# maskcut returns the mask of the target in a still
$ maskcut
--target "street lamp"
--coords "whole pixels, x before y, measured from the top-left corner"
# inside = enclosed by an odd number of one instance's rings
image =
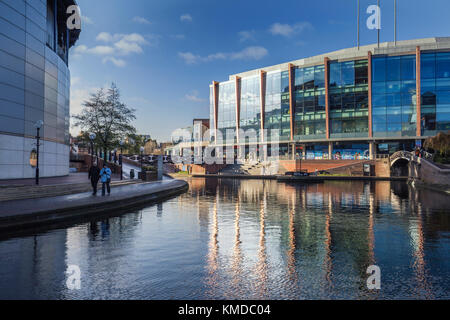
[[[121,169],[120,176],[120,180],[123,180],[123,157],[122,159],[124,141],[122,140],[120,140],[119,143],[120,147],[119,164],[121,168],[120,171]]]
[[[38,120],[34,125],[37,130],[36,140],[38,141],[36,142],[37,148],[37,153],[36,170],[36,185],[39,185],[39,156],[40,138],[40,130],[42,126],[45,123],[41,120]]]
[[[93,166],[94,150],[94,141],[96,138],[96,134],[94,133],[90,133],[89,137],[91,145],[91,167]]]
[[[143,161],[143,154],[145,149],[144,147],[140,147],[141,159],[140,158],[141,166],[141,173],[142,175]]]

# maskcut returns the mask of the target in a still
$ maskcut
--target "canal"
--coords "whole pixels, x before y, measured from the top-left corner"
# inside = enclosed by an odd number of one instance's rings
[[[74,225],[20,235],[3,236],[0,240],[0,299],[254,299],[450,299],[450,198],[444,194],[423,190],[416,190],[402,182],[330,182],[303,185],[279,183],[275,181],[242,180],[191,179],[189,192],[164,202],[128,212],[119,216],[88,221]],[[367,290],[367,268],[372,264],[381,268],[381,290]],[[69,290],[66,285],[66,270],[69,265],[79,266],[81,290]]]

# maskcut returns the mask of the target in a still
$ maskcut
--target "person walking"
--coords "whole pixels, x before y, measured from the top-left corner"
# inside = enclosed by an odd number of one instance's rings
[[[112,172],[110,168],[109,169],[106,163],[103,166],[102,170],[100,171],[100,175],[102,183],[102,196],[105,196],[105,186],[106,188],[109,196],[111,192],[110,189],[111,176]]]
[[[90,168],[88,176],[91,181],[91,184],[93,189],[93,193],[94,197],[97,193],[97,190],[98,182],[100,178],[100,169],[97,164],[96,161],[91,168]]]

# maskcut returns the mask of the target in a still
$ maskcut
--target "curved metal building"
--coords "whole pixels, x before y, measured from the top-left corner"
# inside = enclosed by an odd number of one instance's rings
[[[74,45],[80,33],[80,29],[68,30],[66,22],[70,15],[66,13],[68,7],[77,4],[72,0],[0,0],[0,179],[33,178],[35,173],[30,156],[36,148],[36,122],[40,120],[44,123],[40,131],[41,140],[40,153],[40,176],[66,176],[69,171],[70,75],[68,64],[69,48]]]

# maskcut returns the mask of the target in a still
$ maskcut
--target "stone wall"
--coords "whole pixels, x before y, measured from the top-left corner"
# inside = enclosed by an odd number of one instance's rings
[[[410,179],[419,181],[420,182],[432,185],[441,185],[450,186],[450,169],[444,169],[440,168],[433,163],[425,159],[415,157],[413,161],[410,162],[409,169],[409,173]]]

